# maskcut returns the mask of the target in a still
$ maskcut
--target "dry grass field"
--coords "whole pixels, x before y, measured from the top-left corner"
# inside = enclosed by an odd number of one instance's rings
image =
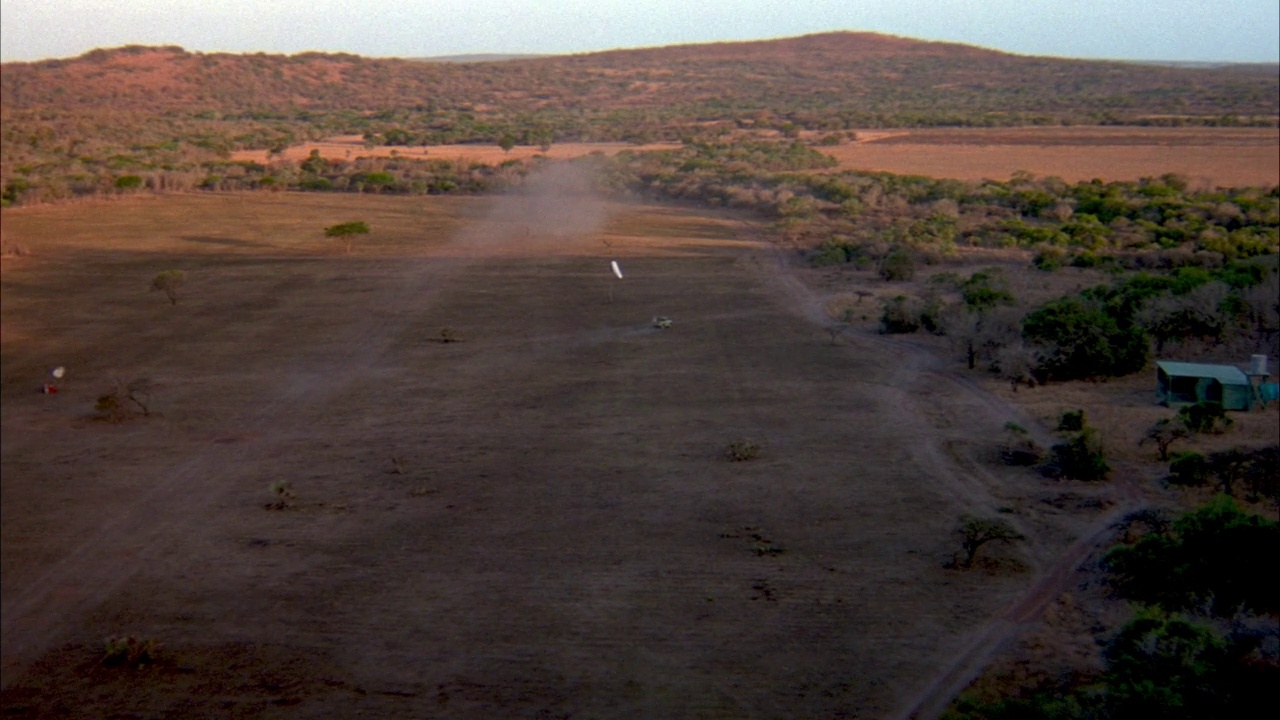
[[[1068,182],[1133,180],[1173,173],[1185,176],[1197,186],[1272,186],[1280,184],[1280,134],[1273,128],[1022,127],[1018,128],[941,128],[860,131],[857,141],[817,149],[838,159],[840,170],[878,171],[965,180],[1009,180],[1015,173],[1028,172],[1036,176],[1057,176]],[[351,159],[361,157],[399,157],[456,160],[494,165],[510,159],[526,159],[541,154],[553,159],[569,159],[596,153],[611,155],[627,149],[641,151],[679,148],[679,144],[573,143],[554,144],[547,150],[520,145],[505,153],[498,145],[452,145],[421,147],[364,146],[360,136],[345,136],[289,147],[280,156],[300,162],[314,150],[327,159]],[[267,162],[267,150],[233,152],[233,160]],[[808,133],[807,140],[815,140],[824,133]]]
[[[1068,182],[1132,180],[1172,173],[1183,175],[1198,186],[1272,186],[1280,184],[1280,134],[1273,128],[1029,127],[994,129],[926,129],[884,133],[865,133],[867,140],[824,149],[846,168],[969,180],[1006,180],[1021,170],[1037,176],[1057,176]]]
[[[1015,419],[1046,439],[1044,398],[963,373],[936,342],[885,338],[861,327],[829,339],[825,305],[859,278],[798,271],[741,216],[603,202],[564,178],[550,178],[521,195],[480,199],[217,193],[4,210],[4,240],[27,251],[4,259],[0,279],[0,427],[3,713],[17,717],[835,718],[932,716],[1018,628],[1040,617],[1120,514],[1143,500],[1141,462],[1122,483],[1053,482],[992,461],[1004,422]],[[962,513],[1004,516],[1029,539],[990,551],[968,572],[943,567],[960,547],[952,531]],[[110,423],[94,418],[95,400],[114,385],[149,378],[149,415]],[[125,634],[161,642],[154,664],[138,669],[102,666],[103,638]],[[373,229],[345,253],[321,228],[359,218]],[[147,288],[160,271],[186,272],[176,305]],[[723,450],[743,438],[760,445],[760,458],[731,463]],[[56,395],[37,393],[55,366],[67,367]],[[673,318],[669,330],[651,327],[656,315]]]

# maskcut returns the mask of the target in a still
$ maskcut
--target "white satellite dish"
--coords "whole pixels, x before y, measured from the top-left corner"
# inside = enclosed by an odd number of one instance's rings
[[[63,377],[65,373],[65,367],[59,366],[51,371],[52,376],[59,379]]]
[[[617,278],[622,279],[623,277],[622,271],[620,269],[619,265],[616,260],[611,262],[611,266],[613,271]]]

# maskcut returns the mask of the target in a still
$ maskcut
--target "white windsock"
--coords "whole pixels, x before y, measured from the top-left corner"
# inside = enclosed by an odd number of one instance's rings
[[[617,261],[611,261],[611,266],[614,273],[619,279],[623,278],[622,272]]]

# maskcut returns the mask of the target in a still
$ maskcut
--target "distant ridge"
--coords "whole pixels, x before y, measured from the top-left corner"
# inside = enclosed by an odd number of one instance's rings
[[[414,61],[440,63],[464,63],[487,62],[502,62],[516,60],[523,60],[553,57],[552,55],[538,54],[512,54],[488,53],[486,54],[468,54],[437,56],[405,58]]]
[[[1253,65],[1213,67],[1023,56],[975,46],[864,32],[833,32],[762,41],[740,41],[612,50],[570,55],[475,54],[402,59],[315,52],[280,54],[193,53],[177,46],[98,49],[70,59],[0,65],[0,110],[8,117],[27,111],[108,111],[133,114],[286,116],[298,112],[351,112],[384,115],[391,111],[473,114],[507,118],[543,112],[558,138],[593,138],[592,118],[615,113],[652,113],[643,136],[678,133],[673,127],[709,121],[782,124],[816,128],[941,125],[1129,123],[1151,118],[1233,118],[1266,123],[1280,115],[1280,78]],[[463,128],[450,137],[467,137],[471,131]]]
[[[1280,63],[1248,63],[1226,62],[1186,61],[1173,61],[1143,60],[1141,61],[1119,61],[1133,64],[1160,67],[1207,70],[1226,70],[1247,73],[1269,73],[1273,74],[1280,73]]]

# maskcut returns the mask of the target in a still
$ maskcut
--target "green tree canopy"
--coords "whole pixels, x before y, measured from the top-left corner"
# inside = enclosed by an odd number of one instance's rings
[[[1043,349],[1043,359],[1040,369],[1053,379],[1078,379],[1100,376],[1118,376],[1138,371],[1145,365],[1148,355],[1147,339],[1141,328],[1127,323],[1123,324],[1100,303],[1075,297],[1069,297],[1052,301],[1027,315],[1023,322],[1023,336],[1026,341]]]
[[[1218,616],[1230,617],[1239,609],[1270,613],[1280,612],[1280,599],[1275,592],[1273,566],[1276,557],[1280,557],[1280,526],[1260,516],[1244,513],[1231,497],[1221,496],[1205,506],[1178,518],[1167,533],[1148,533],[1133,545],[1115,547],[1105,558],[1111,582],[1121,595],[1174,611],[1206,608]]]

